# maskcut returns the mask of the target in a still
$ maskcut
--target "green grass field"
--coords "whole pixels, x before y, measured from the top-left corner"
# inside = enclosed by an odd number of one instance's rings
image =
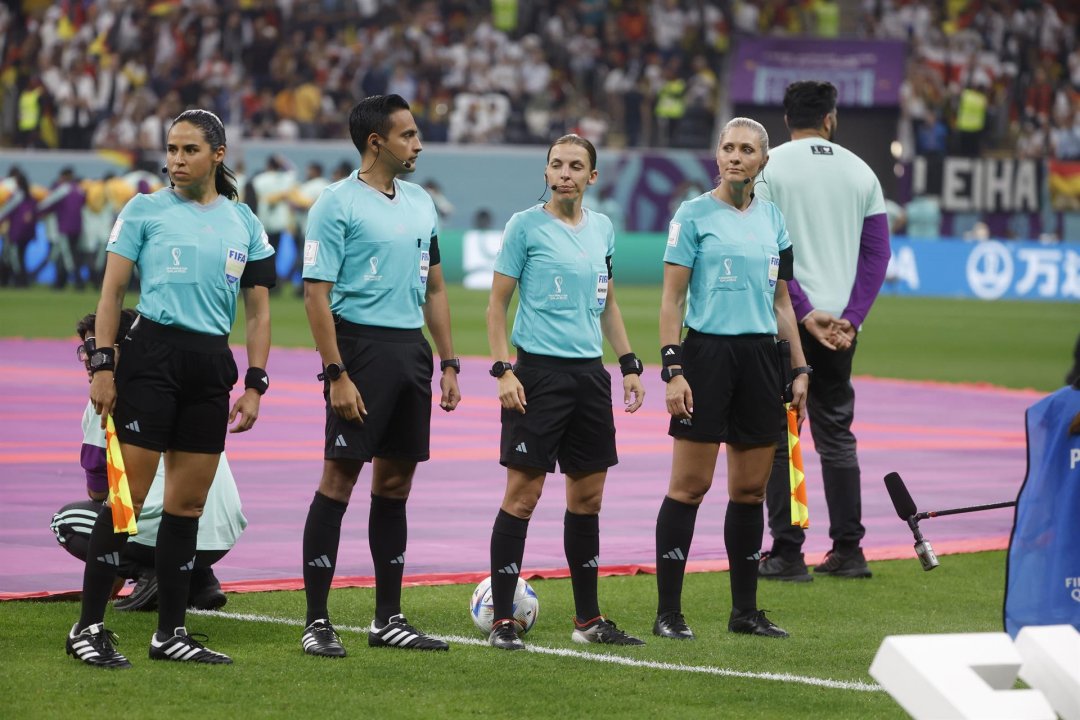
[[[640,648],[602,649],[570,642],[573,608],[569,580],[536,581],[540,610],[538,624],[524,639],[533,652],[505,653],[484,646],[467,613],[471,586],[405,588],[404,608],[417,626],[452,639],[449,654],[368,648],[362,630],[373,612],[373,590],[333,590],[330,606],[350,656],[340,661],[304,656],[299,643],[304,608],[302,592],[232,594],[222,615],[189,617],[188,627],[209,634],[211,647],[231,654],[236,663],[229,667],[191,667],[147,660],[146,653],[156,614],[108,612],[107,620],[135,668],[127,671],[98,671],[63,656],[63,634],[78,615],[72,602],[10,602],[0,604],[0,633],[8,660],[0,677],[5,717],[66,718],[85,712],[92,717],[124,717],[154,709],[154,715],[210,717],[365,717],[388,718],[450,717],[599,718],[901,718],[904,712],[867,674],[882,639],[891,634],[1000,631],[1004,552],[945,557],[933,573],[924,573],[916,560],[872,563],[873,580],[819,579],[809,584],[767,583],[761,589],[761,603],[793,636],[785,641],[732,635],[725,631],[729,603],[727,573],[691,574],[686,581],[683,607],[699,639],[691,642],[663,640],[649,634],[656,605],[653,576],[603,578],[600,585],[601,607],[623,627],[648,641]]]
[[[155,615],[109,612],[107,619],[135,668],[125,672],[96,671],[63,656],[63,634],[79,614],[75,602],[0,602],[0,640],[6,659],[0,678],[5,718],[115,717],[153,712],[208,717],[579,717],[900,718],[904,711],[870,679],[868,668],[884,637],[892,634],[1000,631],[1004,579],[1004,552],[946,557],[934,573],[924,573],[916,560],[871,563],[875,577],[867,582],[823,578],[806,585],[762,583],[759,602],[793,637],[782,642],[727,634],[729,595],[726,572],[688,575],[683,606],[699,639],[690,643],[654,639],[650,633],[655,607],[655,580],[650,576],[606,578],[600,582],[601,607],[624,628],[648,640],[646,647],[610,651],[570,643],[571,594],[568,580],[536,581],[541,619],[525,640],[533,652],[501,653],[482,646],[466,610],[472,586],[407,588],[404,592],[404,609],[421,629],[455,639],[448,655],[368,649],[362,630],[373,613],[372,590],[334,590],[330,608],[351,656],[339,662],[306,657],[299,646],[305,599],[300,591],[231,595],[224,614],[189,617],[189,629],[210,635],[210,646],[234,656],[232,667],[189,667],[148,661],[146,651]],[[880,377],[972,382],[1049,391],[1061,386],[1080,324],[1077,304],[981,302],[882,297],[861,334],[855,372]],[[71,338],[76,319],[96,306],[94,294],[37,289],[0,292],[0,336]],[[649,362],[656,363],[658,288],[619,287],[618,296],[635,349]],[[486,355],[485,293],[452,290],[455,339],[459,354]],[[311,345],[301,302],[286,290],[272,300],[275,345]],[[242,324],[233,340],[242,343]]]
[[[1080,303],[1006,302],[880,297],[863,329],[855,362],[855,373],[882,377],[960,382],[984,382],[1009,387],[1050,391],[1060,387],[1072,360],[1072,349],[1080,328]],[[72,337],[75,320],[96,307],[97,296],[90,292],[37,290],[0,290],[0,335],[22,337]],[[658,325],[659,287],[619,286],[617,296],[633,346],[646,363],[658,363]],[[487,355],[485,313],[487,294],[454,287],[450,289],[456,352],[465,355]],[[275,295],[271,304],[274,345],[291,347],[312,345],[302,302],[289,288]],[[234,327],[234,342],[243,342],[243,322]],[[136,299],[132,294],[126,304],[134,306]]]

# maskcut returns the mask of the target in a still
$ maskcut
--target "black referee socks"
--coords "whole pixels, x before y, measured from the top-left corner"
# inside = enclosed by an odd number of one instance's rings
[[[375,618],[384,625],[392,616],[400,613],[401,586],[405,561],[407,537],[406,500],[379,496],[372,494],[368,527],[370,552],[373,560],[376,583],[376,599]]]
[[[159,609],[158,630],[162,637],[171,637],[177,627],[183,626],[196,550],[199,518],[173,515],[162,511],[155,552],[155,566],[158,582],[158,603]]]
[[[509,619],[513,614],[513,602],[523,557],[529,520],[518,518],[500,509],[494,522],[490,544],[491,582],[493,605],[493,620]]]
[[[665,496],[658,514],[656,528],[656,573],[658,593],[658,615],[668,612],[681,612],[681,595],[686,564],[693,536],[699,506],[683,503]]]
[[[757,609],[756,600],[760,551],[764,532],[764,512],[762,504],[743,504],[729,501],[725,517],[724,530],[725,547],[728,557],[733,609],[744,612]]]
[[[599,616],[597,583],[599,562],[599,515],[587,515],[575,514],[567,510],[564,516],[564,549],[571,576],[576,615],[579,622],[584,623]]]
[[[328,595],[335,571],[343,517],[347,508],[347,504],[328,497],[317,491],[310,506],[305,525],[302,544],[303,574],[307,606],[306,626],[319,619],[328,619]]]
[[[114,533],[111,508],[103,504],[90,534],[84,572],[82,601],[78,630],[80,631],[91,625],[102,622],[121,559],[122,552],[128,538],[128,533]]]

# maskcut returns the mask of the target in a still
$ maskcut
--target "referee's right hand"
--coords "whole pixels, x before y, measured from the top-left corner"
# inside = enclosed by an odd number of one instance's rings
[[[526,401],[524,389],[521,383],[512,370],[507,370],[498,380],[498,390],[500,403],[503,408],[513,410],[521,414],[525,414],[526,410]]]
[[[367,413],[363,400],[360,393],[347,374],[343,373],[336,381],[330,383],[330,402],[335,413],[344,420],[363,423]]]
[[[100,426],[102,430],[106,428],[108,416],[112,414],[116,399],[116,390],[113,370],[100,370],[93,374],[90,385],[89,398],[94,407],[95,411],[100,417]]]

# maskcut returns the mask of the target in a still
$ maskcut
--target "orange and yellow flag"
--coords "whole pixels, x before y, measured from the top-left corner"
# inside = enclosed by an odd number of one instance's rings
[[[798,432],[798,420],[797,411],[788,404],[786,408],[787,416],[787,434],[789,458],[790,503],[791,525],[797,525],[804,529],[809,527],[807,492]]]
[[[107,417],[106,441],[107,476],[109,489],[108,500],[111,509],[115,533],[137,534],[137,526],[126,471],[117,436],[113,419],[111,415]]]

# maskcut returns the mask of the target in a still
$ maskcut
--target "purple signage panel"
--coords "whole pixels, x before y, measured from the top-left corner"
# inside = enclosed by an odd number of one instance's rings
[[[802,80],[829,81],[838,88],[838,105],[845,107],[891,107],[899,105],[899,89],[904,78],[907,44],[901,41],[827,40],[773,37],[745,37],[738,40],[730,80],[731,100],[736,103],[772,106],[781,105],[786,87],[792,82]]]

